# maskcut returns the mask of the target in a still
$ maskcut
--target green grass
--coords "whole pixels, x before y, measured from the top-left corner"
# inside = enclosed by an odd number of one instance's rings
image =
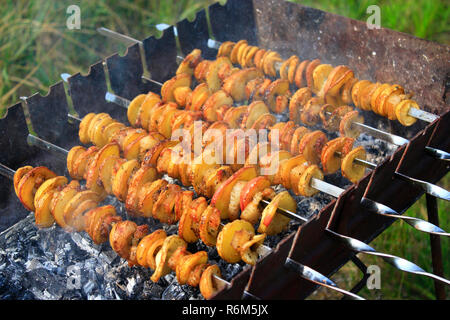
[[[116,52],[123,53],[126,48],[123,44],[105,38],[96,32],[96,28],[103,26],[131,36],[138,39],[143,39],[153,34],[158,34],[155,28],[156,23],[172,24],[185,18],[192,20],[196,11],[212,3],[212,0],[116,1],[99,0],[95,1],[82,0],[77,2],[81,10],[81,30],[68,30],[66,26],[66,8],[75,2],[71,0],[53,1],[35,0],[31,1],[19,0],[2,0],[0,7],[0,117],[7,107],[18,101],[20,96],[29,96],[37,91],[43,94],[47,93],[49,86],[60,80],[60,74],[64,72],[73,73],[79,72],[86,73],[89,65]],[[412,34],[419,37],[450,45],[450,7],[446,1],[426,0],[399,0],[395,1],[381,0],[353,0],[349,1],[333,0],[302,0],[297,2],[348,17],[365,21],[369,17],[365,10],[369,5],[376,4],[381,8],[381,26]],[[365,289],[360,293],[367,298],[402,299],[434,299],[433,281],[423,277],[405,274],[377,258],[360,257],[367,264],[375,264],[380,265],[382,276],[381,290],[373,291]],[[394,254],[410,259],[428,271],[432,271],[428,235],[417,232],[403,222],[397,221],[371,243],[377,250]],[[350,262],[335,277],[343,287],[349,288],[361,277],[358,271]],[[450,230],[450,205],[439,200],[439,213],[441,225],[445,230]],[[406,214],[427,219],[424,198],[410,208]],[[446,258],[450,251],[448,239],[443,238],[442,246]],[[448,257],[445,262],[446,277],[450,278],[450,267]],[[441,181],[442,186],[449,190],[450,184],[450,177]],[[319,294],[332,297],[327,290]]]

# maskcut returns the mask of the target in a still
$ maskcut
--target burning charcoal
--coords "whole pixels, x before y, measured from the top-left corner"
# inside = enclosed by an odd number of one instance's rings
[[[142,294],[142,299],[150,299],[157,300],[161,299],[162,295],[164,291],[164,287],[163,287],[157,283],[153,283],[152,281],[144,281],[144,284]]]
[[[89,295],[93,290],[96,286],[97,285],[94,281],[90,280],[83,286],[83,292],[85,295]]]
[[[162,299],[167,300],[179,300],[186,299],[187,297],[187,292],[185,292],[179,284],[175,281],[173,281],[164,291],[162,294]]]

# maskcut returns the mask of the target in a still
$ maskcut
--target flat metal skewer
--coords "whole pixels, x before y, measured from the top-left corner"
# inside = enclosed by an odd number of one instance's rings
[[[417,265],[405,259],[392,255],[376,251],[374,248],[359,240],[354,238],[343,235],[326,228],[325,230],[329,232],[332,236],[339,240],[352,250],[361,253],[380,257],[387,262],[394,266],[398,269],[405,272],[416,274],[428,277],[439,281],[447,285],[450,285],[450,281],[446,279],[436,275],[432,273],[427,272]]]

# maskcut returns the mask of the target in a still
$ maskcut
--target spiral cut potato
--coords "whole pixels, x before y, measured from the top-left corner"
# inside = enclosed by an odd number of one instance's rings
[[[352,103],[359,108],[372,111],[391,120],[398,120],[402,125],[407,126],[414,124],[417,119],[408,115],[409,108],[421,109],[416,101],[410,99],[413,94],[405,94],[404,90],[400,85],[375,83],[367,80],[360,80],[355,77],[353,72],[349,67],[342,65],[334,67],[328,64],[322,64],[319,59],[302,61],[294,55],[285,60],[281,59],[278,53],[249,45],[246,40],[241,40],[236,43],[228,41],[222,43],[218,50],[217,57],[228,57],[233,64],[238,64],[243,68],[255,67],[266,75],[273,77],[277,76],[276,69],[279,65],[279,77],[291,84],[295,84],[297,88],[307,87],[318,97],[323,99],[323,103],[330,104],[336,107]]]
[[[117,215],[114,207],[110,205],[98,206],[101,200],[99,195],[92,191],[83,189],[76,180],[69,182],[64,176],[58,176],[53,172],[45,167],[35,167],[28,166],[18,169],[14,177],[14,185],[17,195],[24,206],[28,209],[31,203],[37,203],[34,208],[37,227],[43,228],[50,227],[55,222],[68,231],[85,231],[91,238],[95,244],[100,244],[109,240],[112,249],[121,257],[128,261],[129,266],[137,265],[150,268],[155,270],[150,279],[155,282],[172,270],[176,271],[177,279],[180,285],[185,284],[199,288],[205,299],[211,298],[218,290],[213,276],[221,276],[220,270],[217,265],[207,263],[208,257],[206,252],[202,251],[191,254],[186,250],[187,244],[183,239],[176,235],[169,236],[161,229],[148,234],[148,225],[140,225],[128,220],[123,221],[121,217]]]

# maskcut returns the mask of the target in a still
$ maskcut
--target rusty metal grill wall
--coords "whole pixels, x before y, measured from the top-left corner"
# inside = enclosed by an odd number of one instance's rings
[[[446,164],[425,154],[424,147],[428,145],[445,150],[449,149],[449,74],[450,48],[387,29],[368,30],[365,23],[283,1],[267,0],[228,0],[227,5],[214,4],[208,8],[212,36],[219,41],[246,39],[252,44],[278,51],[285,59],[294,53],[303,59],[319,58],[325,63],[350,65],[355,71],[357,77],[383,82],[397,83],[414,92],[417,100],[425,110],[441,115],[440,119],[426,126],[420,123],[408,128],[386,120],[385,128],[395,133],[412,138],[409,145],[401,147],[374,170],[366,175],[359,183],[349,188],[335,201],[330,202],[317,216],[279,243],[276,249],[253,268],[248,267],[232,280],[232,286],[218,293],[216,299],[240,299],[245,288],[252,294],[265,299],[295,299],[307,297],[314,289],[314,285],[284,268],[284,261],[289,257],[326,275],[334,273],[352,257],[353,253],[329,237],[323,229],[328,225],[343,234],[369,242],[389,226],[394,221],[364,212],[359,202],[363,195],[403,212],[422,195],[422,191],[393,176],[396,171],[434,183],[448,172]],[[87,75],[75,74],[68,79],[68,92],[74,108],[81,118],[89,112],[107,112],[120,121],[126,122],[126,111],[104,100],[107,89],[105,67],[108,71],[111,87],[116,94],[131,99],[138,94],[149,91],[159,91],[159,87],[141,80],[143,72],[139,45],[130,45],[125,55],[114,54],[107,58],[92,65]],[[26,100],[33,129],[37,135],[67,149],[78,143],[77,127],[68,123],[67,114],[69,109],[63,82],[59,82],[52,86],[46,96],[35,94]],[[22,106],[19,102],[8,109],[6,116],[0,120],[0,162],[14,169],[24,164],[47,165],[60,174],[67,173],[64,162],[47,156],[40,150],[26,145],[28,130]],[[162,83],[175,73],[177,49],[173,26],[164,31],[161,38],[150,37],[143,40],[145,60],[152,78]],[[206,58],[212,59],[216,53],[205,45],[210,35],[207,27],[206,12],[201,10],[194,21],[183,20],[176,25],[182,53],[186,54],[194,48],[201,48]],[[10,181],[0,176],[1,217],[0,231],[26,216],[26,212],[16,198]]]

